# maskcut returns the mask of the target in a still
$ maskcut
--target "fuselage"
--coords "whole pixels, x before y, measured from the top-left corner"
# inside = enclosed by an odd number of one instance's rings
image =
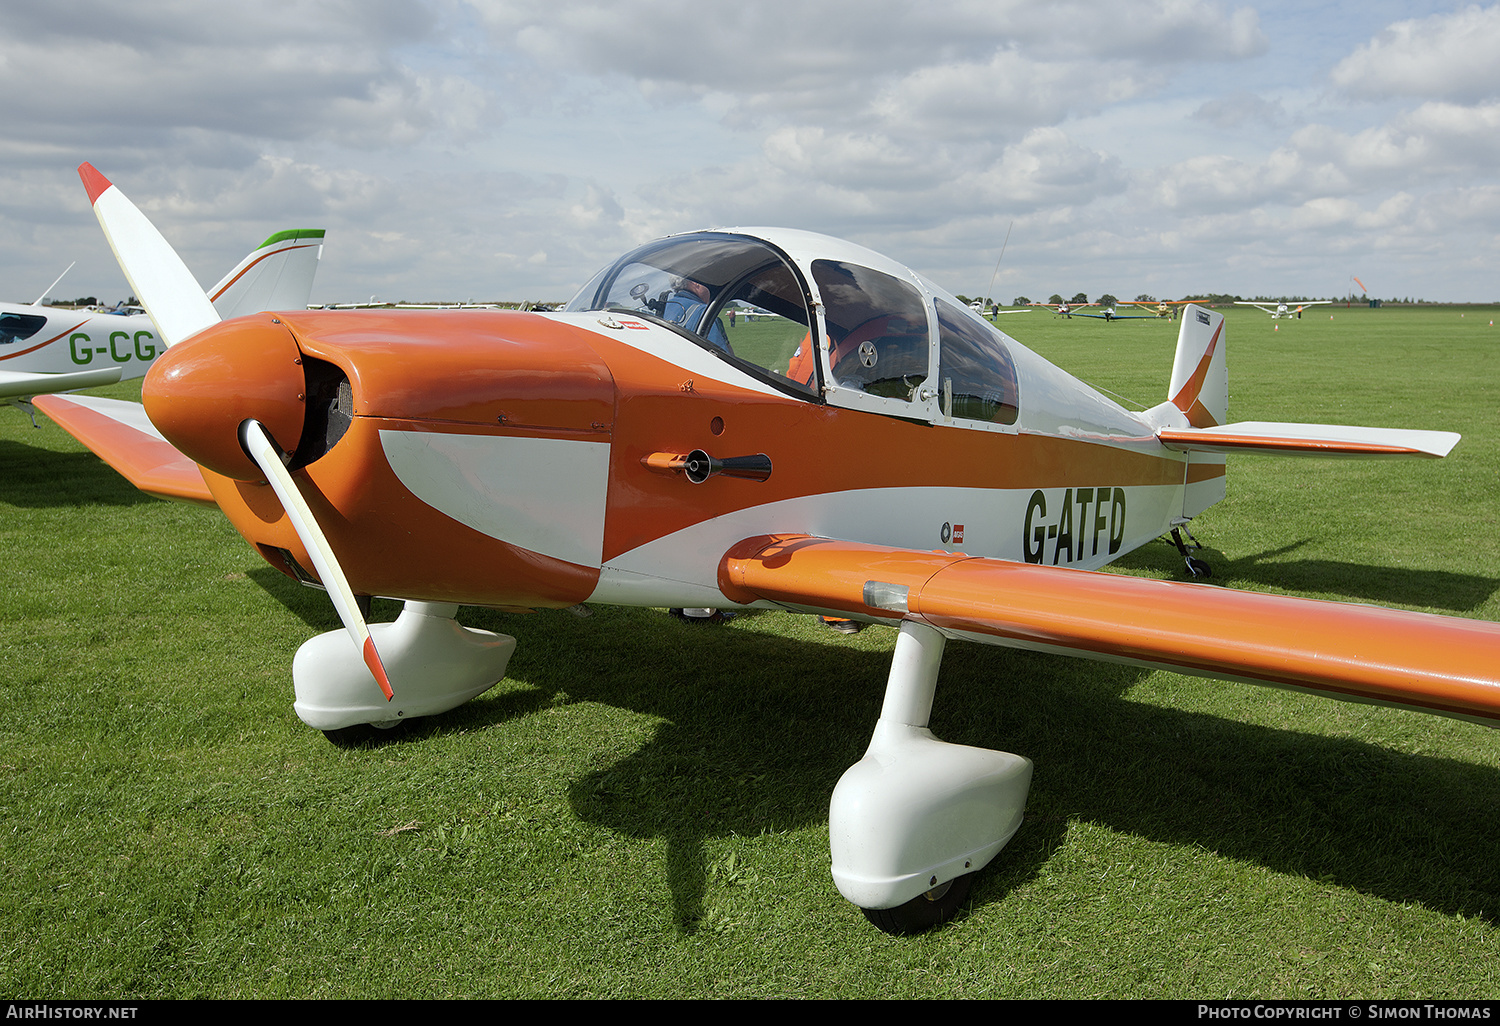
[[[1159,443],[1157,427],[1189,422],[1176,407],[1136,415],[1041,358],[912,270],[852,243],[782,228],[692,233],[647,244],[600,271],[562,312],[428,311],[302,311],[226,321],[173,348],[148,378],[143,394],[150,418],[170,441],[201,466],[221,508],[273,564],[306,580],[311,563],[261,473],[240,448],[239,427],[248,418],[260,423],[307,485],[308,500],[357,593],[490,606],[565,606],[586,601],[655,606],[724,606],[719,571],[726,551],[747,538],[788,533],[1084,569],[1111,562],[1222,495],[1223,458],[1205,465]],[[731,325],[728,310],[758,311]]]
[[[347,430],[325,454],[302,469],[309,497],[357,592],[504,607],[562,606],[589,600],[636,605],[726,605],[717,576],[725,551],[744,538],[788,532],[1077,568],[1097,568],[1164,532],[1182,514],[1187,458],[1160,445],[1148,423],[1012,342],[1021,409],[1014,424],[969,423],[923,406],[893,413],[851,409],[783,392],[730,364],[670,327],[622,315],[407,312],[314,312],[276,315],[303,355],[338,368],[349,379],[353,408]],[[311,565],[267,485],[206,473],[218,504],[273,565],[306,578]],[[713,475],[699,485],[652,456],[683,456],[697,449],[719,459],[764,455],[772,468],[765,481]]]
[[[150,316],[143,314],[102,314],[89,311],[0,303],[0,371],[15,373],[65,373],[119,366],[122,380],[143,376],[163,349]]]

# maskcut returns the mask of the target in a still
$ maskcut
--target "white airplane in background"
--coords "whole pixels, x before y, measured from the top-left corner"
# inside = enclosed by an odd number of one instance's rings
[[[101,386],[142,376],[165,347],[158,329],[148,314],[78,310],[41,306],[46,292],[30,305],[0,303],[0,402],[29,409],[34,395]],[[321,252],[324,230],[301,229],[278,232],[265,240],[205,295],[225,319],[267,310],[306,309]]]
[[[1270,315],[1273,319],[1295,317],[1299,318],[1305,308],[1321,305],[1330,305],[1332,301],[1312,301],[1299,303],[1291,310],[1286,302],[1281,302],[1274,305],[1268,302],[1242,301],[1236,301],[1235,305],[1251,306]]]

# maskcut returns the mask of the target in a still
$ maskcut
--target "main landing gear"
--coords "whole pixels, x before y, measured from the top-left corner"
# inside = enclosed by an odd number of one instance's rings
[[[1171,536],[1173,542],[1185,560],[1187,568],[1192,576],[1196,578],[1207,578],[1212,577],[1212,568],[1207,562],[1188,553],[1188,547],[1181,537],[1181,533],[1186,533],[1192,544],[1193,550],[1202,550],[1202,545],[1183,524],[1172,529]]]
[[[690,608],[670,608],[668,613],[677,619],[687,624],[716,626],[728,622],[735,614],[721,610],[709,608]]]
[[[445,712],[480,694],[502,679],[517,641],[511,636],[462,627],[456,621],[457,604],[408,601],[396,622],[370,624],[370,633],[395,691],[394,701],[387,702],[346,630],[340,629],[314,637],[300,647],[294,659],[295,712],[309,726],[325,731],[336,744],[345,736],[337,732],[362,724],[385,730],[410,719]]]
[[[1032,774],[1031,760],[1013,754],[941,742],[927,729],[945,637],[933,627],[910,620],[901,624],[881,714],[865,757],[844,773],[834,791],[829,812],[832,874],[839,891],[881,929],[896,934],[919,932],[951,918],[965,901],[973,876],[1001,850],[1020,825]]]

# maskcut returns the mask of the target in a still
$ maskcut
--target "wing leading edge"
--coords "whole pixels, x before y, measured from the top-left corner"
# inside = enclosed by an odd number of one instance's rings
[[[92,396],[66,395],[39,395],[34,404],[57,424],[90,449],[142,491],[167,499],[217,506],[197,465],[167,442],[149,421],[141,404]]]
[[[44,393],[101,386],[115,383],[121,378],[122,368],[118,366],[83,371],[59,373],[37,372],[0,372],[0,401],[22,399]]]
[[[1160,581],[936,552],[920,552],[796,535],[748,539],[726,554],[719,569],[720,586],[727,596],[741,602],[763,599],[793,607],[891,620],[915,620],[986,643],[1138,664],[1196,675],[1309,690],[1351,700],[1404,706],[1500,726],[1500,624],[1375,607],[1229,590],[1213,586]]]

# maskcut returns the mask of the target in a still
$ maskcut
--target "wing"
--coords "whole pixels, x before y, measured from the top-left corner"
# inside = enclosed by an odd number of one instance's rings
[[[1162,429],[1157,436],[1166,447],[1179,451],[1232,454],[1253,453],[1284,456],[1422,458],[1446,457],[1461,436],[1450,432],[1271,422],[1242,422],[1207,428]]]
[[[37,407],[141,490],[163,498],[216,506],[198,466],[168,443],[150,422],[141,404],[92,396],[39,395],[35,401]]]
[[[1196,675],[1319,692],[1349,700],[1406,706],[1500,726],[1500,624],[1374,607],[1228,590],[1215,586],[1162,581],[934,552],[921,552],[797,535],[748,539],[727,553],[720,567],[720,586],[729,597],[742,602],[763,599],[794,608],[896,621],[915,618],[950,634],[986,643],[1122,662]]]
[[[52,392],[66,391],[112,384],[120,379],[122,368],[117,366],[74,372],[52,373],[0,372],[0,401],[20,399]]]

